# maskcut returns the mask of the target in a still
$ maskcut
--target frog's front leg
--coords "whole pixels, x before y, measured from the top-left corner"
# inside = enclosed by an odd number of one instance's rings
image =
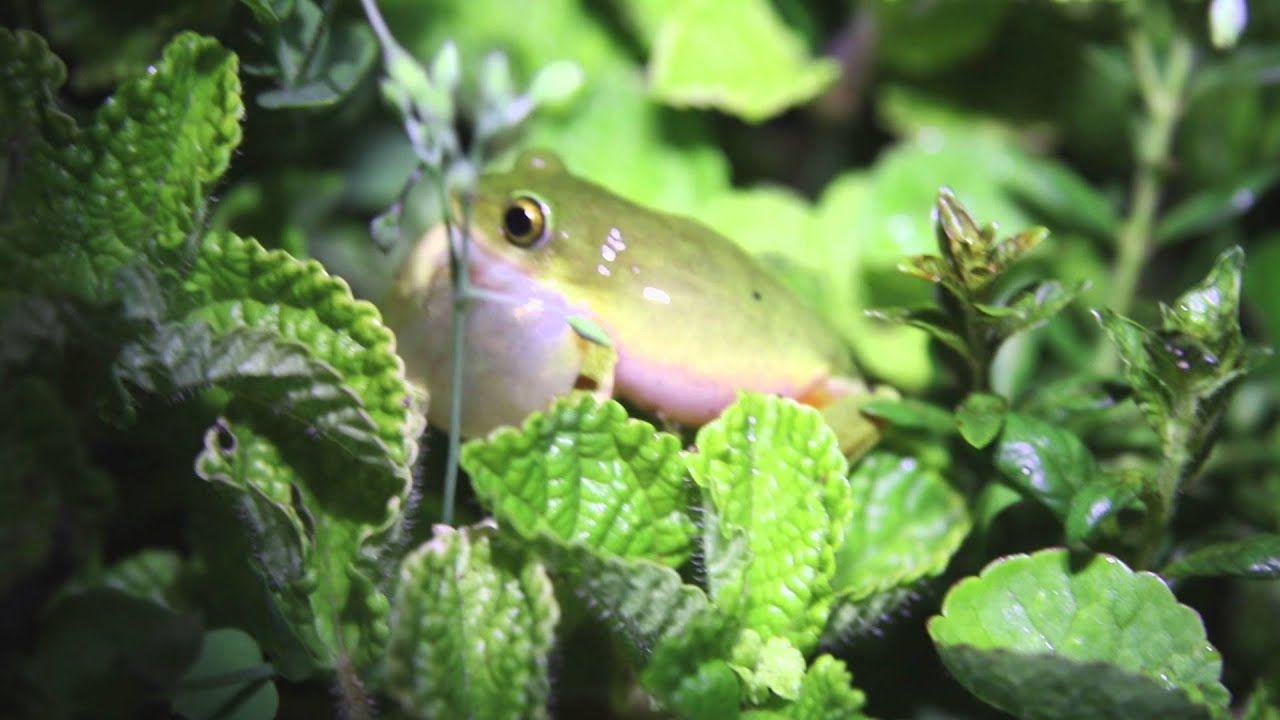
[[[852,461],[858,459],[878,443],[882,435],[882,427],[879,421],[868,416],[862,412],[862,407],[872,399],[897,396],[897,392],[885,385],[871,389],[863,380],[842,376],[834,376],[824,380],[808,393],[801,397],[799,401],[817,408],[837,436],[842,453]]]

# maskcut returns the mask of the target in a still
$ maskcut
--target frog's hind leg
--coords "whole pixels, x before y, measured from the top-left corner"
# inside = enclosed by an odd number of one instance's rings
[[[874,398],[883,397],[896,397],[896,393],[891,389],[884,387],[872,389],[859,379],[842,376],[834,376],[822,380],[796,400],[814,407],[820,411],[837,436],[842,453],[851,460],[859,458],[880,441],[882,429],[879,421],[861,412],[863,405]]]

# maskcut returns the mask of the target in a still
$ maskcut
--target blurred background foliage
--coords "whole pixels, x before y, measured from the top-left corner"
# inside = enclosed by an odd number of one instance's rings
[[[938,360],[921,331],[869,320],[865,309],[927,302],[931,288],[896,271],[900,262],[936,246],[929,211],[940,186],[949,186],[974,215],[1014,230],[1042,223],[1053,232],[1027,263],[1039,275],[1088,284],[1082,299],[1041,330],[1008,343],[994,370],[996,389],[1014,399],[1053,380],[1095,370],[1105,339],[1087,309],[1114,303],[1119,237],[1133,210],[1133,188],[1148,119],[1125,40],[1130,21],[1121,3],[911,0],[812,1],[798,0],[384,0],[379,4],[399,42],[425,62],[449,39],[472,68],[491,50],[504,51],[520,86],[548,63],[569,59],[585,71],[579,92],[536,116],[495,162],[503,163],[517,145],[553,148],[572,170],[640,203],[698,218],[766,259],[842,331],[868,375],[912,393],[954,399],[958,382]],[[0,5],[4,25],[37,29],[68,64],[67,111],[84,117],[123,79],[143,74],[175,31],[189,29],[211,34],[240,55],[247,100],[245,136],[208,222],[301,256],[314,256],[375,302],[382,294],[400,250],[439,215],[428,191],[408,190],[400,246],[385,253],[370,238],[370,220],[399,200],[416,162],[408,139],[377,93],[377,48],[358,3],[348,0],[10,0]],[[1152,223],[1153,245],[1128,313],[1144,322],[1155,319],[1154,299],[1167,299],[1200,278],[1218,253],[1235,244],[1246,249],[1245,333],[1267,345],[1280,341],[1280,21],[1280,2],[1250,2],[1248,22],[1230,48],[1212,41],[1207,0],[1147,4],[1145,31],[1161,56],[1182,37],[1194,47],[1169,148],[1159,159],[1160,198]],[[1275,472],[1280,366],[1274,359],[1242,388],[1226,416],[1226,440],[1206,472],[1232,475],[1232,505],[1253,511],[1257,525],[1280,531],[1280,477]],[[1280,593],[1275,583],[1234,586],[1206,606],[1212,636],[1229,660],[1227,681],[1275,672]],[[881,677],[886,650],[871,646],[852,666],[882,715],[912,712],[914,699]],[[1192,488],[1182,523],[1212,526],[1216,505]],[[1248,611],[1259,619],[1231,625],[1235,639],[1214,635],[1218,616]],[[929,650],[915,636],[894,639],[900,657]]]

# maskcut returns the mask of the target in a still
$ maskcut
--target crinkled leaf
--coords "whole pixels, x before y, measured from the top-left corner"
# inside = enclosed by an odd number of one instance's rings
[[[666,9],[652,42],[649,73],[653,96],[675,106],[711,107],[729,112],[751,122],[759,122],[816,96],[837,77],[838,69],[833,60],[810,60],[801,38],[788,29],[767,0],[750,0],[729,4],[706,0],[691,0]]]
[[[558,399],[546,412],[532,414],[521,428],[502,428],[484,439],[468,442],[462,454],[462,462],[478,494],[502,521],[530,540],[544,532],[566,543],[581,544],[601,552],[628,557],[644,557],[677,565],[689,552],[695,526],[686,512],[686,491],[679,439],[642,421],[630,419],[620,404],[610,400],[603,402],[584,392]]]
[[[178,691],[173,698],[173,709],[188,720],[269,720],[277,715],[279,697],[273,681],[274,669],[263,661],[262,653],[253,637],[238,629],[225,628],[206,632],[203,637],[199,654],[180,682]],[[245,676],[238,682],[226,682],[225,678],[234,674]]]
[[[1127,508],[1142,506],[1139,498],[1140,484],[1126,481],[1120,478],[1105,477],[1088,482],[1071,498],[1064,525],[1068,544],[1074,547],[1082,547],[1089,544],[1099,532],[1106,521]]]
[[[111,298],[114,273],[136,256],[161,258],[182,247],[200,226],[199,218],[212,185],[222,175],[241,136],[239,121],[243,115],[235,57],[213,40],[188,33],[179,35],[168,44],[154,72],[125,83],[95,114],[91,126],[80,129],[54,106],[53,95],[65,77],[65,70],[36,35],[0,29],[0,94],[8,116],[0,129],[0,146],[9,149],[11,167],[0,217],[0,259],[12,286],[70,293],[91,301]]]
[[[915,457],[905,457],[886,451],[875,451],[859,462],[850,478],[853,496],[853,512],[847,516],[845,541],[836,555],[836,571],[832,584],[836,592],[852,600],[859,600],[873,594],[909,585],[921,579],[941,573],[967,534],[971,524],[964,498],[951,487],[940,473],[924,466]]]
[[[942,408],[923,401],[909,398],[876,398],[863,405],[861,409],[866,414],[879,418],[899,427],[923,430],[942,435],[952,434],[957,424],[951,413]]]
[[[765,639],[749,628],[740,634],[731,655],[730,664],[741,680],[746,698],[754,704],[761,704],[770,698],[770,694],[793,701],[798,696],[806,665],[803,654],[784,638],[775,636]]]
[[[817,642],[832,602],[836,551],[844,540],[851,499],[846,460],[840,452],[837,439],[817,411],[782,398],[745,393],[716,420],[702,428],[697,435],[697,451],[687,455],[688,468],[703,491],[707,514],[704,531],[710,595],[717,606],[763,636],[781,635],[805,652]]]
[[[1004,430],[995,448],[995,464],[1008,483],[1040,501],[1060,517],[1065,517],[1075,493],[1094,479],[1097,473],[1096,460],[1076,435],[1059,427],[1022,413],[1007,413]]]
[[[391,634],[386,657],[386,687],[406,712],[419,717],[544,718],[549,689],[548,658],[560,612],[545,568],[531,556],[504,552],[491,545],[492,526],[457,529],[437,524],[432,538],[403,560],[391,615]]]
[[[219,488],[240,517],[255,552],[253,561],[290,627],[315,660],[332,667],[348,656],[361,667],[377,658],[387,638],[387,600],[368,578],[368,551],[364,544],[377,528],[328,514],[314,498],[299,471],[273,442],[245,424],[233,425],[224,420],[206,434],[205,445],[195,464],[197,475]]]
[[[798,699],[785,709],[785,717],[795,720],[865,720],[866,716],[860,712],[865,702],[865,695],[851,685],[852,678],[843,661],[825,654],[818,657],[807,670],[801,684]]]
[[[1121,720],[1138,717],[1208,718],[1226,707],[1230,696],[1219,680],[1222,659],[1206,638],[1203,623],[1194,610],[1182,605],[1155,575],[1133,572],[1117,559],[1103,555],[1075,562],[1066,550],[1053,549],[1003,558],[953,587],[944,601],[941,614],[929,620],[928,630],[949,671],[970,691],[998,708],[1030,720],[1054,720],[1085,717]]]
[[[162,325],[151,335],[124,348],[117,361],[116,374],[119,379],[150,392],[169,394],[218,385],[234,392],[238,401],[255,405],[255,412],[282,432],[275,433],[279,446],[295,462],[307,464],[315,471],[304,474],[306,485],[321,503],[334,512],[375,524],[386,516],[389,502],[405,489],[405,470],[394,462],[363,405],[336,370],[314,358],[306,346],[285,340],[269,330],[238,326],[220,333],[203,320]]]
[[[1005,415],[1008,409],[1008,403],[1003,397],[985,393],[971,393],[956,409],[956,424],[960,434],[969,444],[976,448],[986,447],[999,433],[1004,423]]]
[[[728,660],[739,635],[738,627],[716,612],[698,616],[680,633],[669,635],[657,647],[641,675],[641,681],[645,688],[654,693],[665,708],[679,717],[695,720],[716,720],[737,718],[742,700],[741,683]]]
[[[1200,548],[1179,557],[1164,567],[1161,573],[1169,577],[1207,576],[1229,576],[1256,579],[1280,579],[1280,534],[1257,534],[1237,541],[1219,543]]]
[[[395,465],[402,482],[407,480],[407,468],[416,452],[417,426],[404,378],[402,361],[395,351],[395,339],[372,303],[354,299],[345,281],[329,275],[317,261],[298,261],[282,250],[265,250],[258,242],[228,233],[212,233],[205,238],[193,267],[184,282],[186,317],[205,321],[216,331],[223,334],[242,327],[268,331],[282,340],[306,345],[311,359],[339,373],[348,393],[358,398],[361,413],[374,423],[372,441],[381,443],[383,457]]]

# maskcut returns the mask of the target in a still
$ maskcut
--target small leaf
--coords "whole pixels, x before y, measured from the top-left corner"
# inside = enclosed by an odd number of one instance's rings
[[[1088,482],[1072,498],[1065,518],[1065,530],[1068,544],[1078,548],[1090,544],[1104,522],[1127,508],[1143,505],[1138,498],[1141,482],[1127,482],[1113,478],[1105,478]]]
[[[1006,417],[1004,430],[996,446],[995,465],[1008,482],[1023,492],[1039,500],[1060,517],[1066,517],[1073,497],[1080,489],[1095,478],[1097,471],[1095,459],[1077,436],[1070,432],[1033,417],[1012,411]]]
[[[1226,357],[1238,349],[1241,339],[1239,318],[1241,289],[1241,275],[1244,263],[1244,252],[1237,246],[1220,255],[1206,278],[1181,295],[1171,306],[1160,306],[1164,330],[1180,332],[1197,339],[1222,356],[1217,362],[1229,363],[1235,357]]]
[[[988,530],[1000,514],[1024,500],[1024,496],[1016,490],[1002,483],[992,482],[985,485],[974,502],[973,514],[975,527],[983,531]]]
[[[1008,406],[1007,401],[1000,396],[983,393],[971,393],[956,409],[956,424],[960,434],[969,444],[976,448],[986,447],[999,433],[1003,425]]]
[[[1257,579],[1280,579],[1280,534],[1256,534],[1241,540],[1215,544],[1200,548],[1178,558],[1164,567],[1161,573],[1168,577],[1223,576]]]
[[[531,415],[521,428],[501,428],[485,439],[468,442],[461,456],[477,493],[501,521],[529,540],[545,533],[567,544],[581,544],[598,551],[626,557],[645,557],[676,566],[689,551],[695,527],[686,513],[686,491],[679,439],[644,422],[628,418],[622,406],[611,400],[602,402],[583,392],[556,400],[548,411]]]
[[[993,319],[993,324],[1000,338],[1008,338],[1018,333],[1033,329],[1042,325],[1072,302],[1086,288],[1083,283],[1071,289],[1066,288],[1056,281],[1044,281],[1018,294],[1005,305],[994,305],[975,303],[975,307],[983,314]]]
[[[741,633],[733,650],[730,665],[739,676],[747,698],[754,704],[761,704],[769,699],[770,694],[793,701],[798,695],[805,670],[805,660],[803,654],[782,637],[761,638],[756,632],[748,629]]]
[[[893,425],[904,428],[922,430],[941,435],[948,435],[955,431],[956,422],[951,413],[942,408],[923,401],[907,398],[877,398],[867,402],[861,408],[864,413],[886,421]]]
[[[179,683],[179,689],[173,699],[173,709],[182,716],[191,720],[269,720],[275,717],[279,703],[278,693],[272,680],[274,668],[264,663],[261,651],[253,638],[240,630],[228,628],[206,632],[203,637],[199,654]],[[244,677],[239,682],[227,682],[226,678],[233,675]]]
[[[843,661],[826,654],[818,657],[809,667],[802,681],[798,699],[785,709],[786,717],[795,720],[868,720],[860,711],[865,703],[865,695],[851,685],[852,678]]]
[[[549,688],[548,660],[560,611],[544,567],[531,557],[501,552],[491,546],[492,526],[457,529],[437,524],[432,538],[403,560],[391,615],[391,633],[386,656],[386,687],[407,714],[417,717],[501,717],[546,718]]]
[[[952,329],[950,318],[943,311],[930,307],[911,309],[875,309],[866,311],[869,317],[882,321],[902,324],[921,329],[963,358],[969,357],[970,351],[968,344],[956,330]]]
[[[1210,718],[1225,710],[1230,696],[1219,680],[1222,659],[1206,638],[1203,624],[1196,612],[1178,603],[1167,587],[1154,575],[1134,572],[1112,557],[1096,556],[1075,564],[1067,551],[1055,549],[1003,558],[953,587],[943,602],[942,613],[929,621],[928,630],[947,668],[969,690],[993,706],[1027,720],[1072,720],[1085,717],[1103,720],[1129,720],[1136,717]]]
[[[704,532],[709,592],[716,606],[762,636],[780,635],[804,652],[813,647],[825,625],[833,596],[831,584],[835,571],[835,552],[842,545],[851,499],[846,463],[836,437],[816,410],[779,397],[744,393],[718,419],[703,427],[697,435],[696,451],[685,456],[694,481],[702,488],[707,513]]]

